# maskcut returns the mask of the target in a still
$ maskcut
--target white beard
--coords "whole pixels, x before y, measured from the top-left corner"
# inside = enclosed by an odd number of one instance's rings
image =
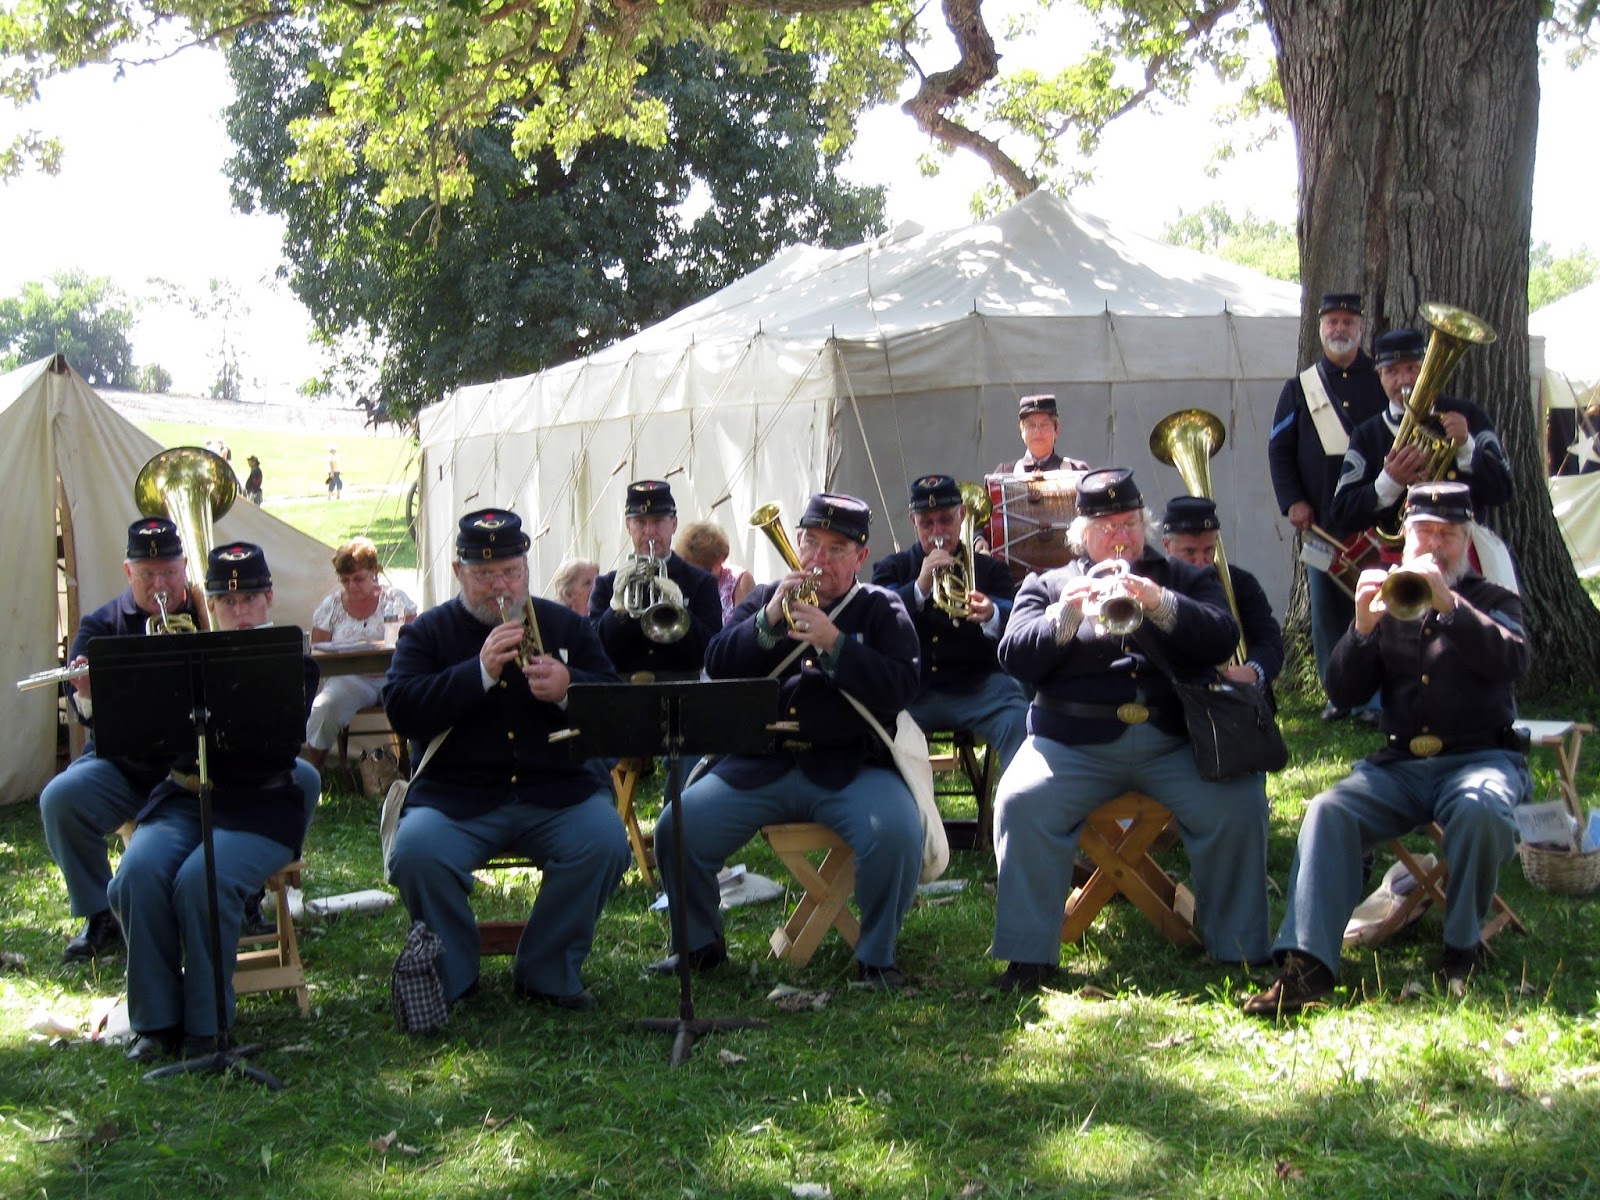
[[[1323,343],[1325,352],[1331,356],[1343,356],[1358,348],[1360,344],[1359,338],[1328,337]]]

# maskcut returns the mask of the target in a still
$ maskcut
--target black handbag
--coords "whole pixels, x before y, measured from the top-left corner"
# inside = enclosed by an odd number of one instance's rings
[[[1183,708],[1198,771],[1207,781],[1223,781],[1249,773],[1280,771],[1288,763],[1288,751],[1271,707],[1261,686],[1220,678],[1202,682],[1187,682],[1176,678],[1162,653],[1144,638],[1136,638],[1148,658],[1169,678]]]

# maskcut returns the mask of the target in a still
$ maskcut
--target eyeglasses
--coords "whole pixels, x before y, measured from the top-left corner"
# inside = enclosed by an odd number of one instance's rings
[[[1094,529],[1107,532],[1131,532],[1143,529],[1145,523],[1142,515],[1136,513],[1127,516],[1114,518],[1108,517],[1095,519],[1093,525]]]
[[[835,562],[847,560],[859,552],[859,547],[849,543],[824,543],[819,540],[801,539],[800,549],[814,559]]]
[[[512,584],[524,582],[528,576],[527,564],[521,561],[503,566],[493,566],[482,564],[463,564],[461,568],[462,574],[476,584],[489,584],[497,581]]]

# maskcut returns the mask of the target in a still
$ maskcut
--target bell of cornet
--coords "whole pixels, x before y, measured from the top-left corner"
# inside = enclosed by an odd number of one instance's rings
[[[1421,620],[1432,605],[1432,586],[1424,576],[1403,566],[1397,566],[1391,570],[1380,587],[1379,598],[1387,614],[1402,622],[1413,622]]]
[[[1096,591],[1084,608],[1084,616],[1096,620],[1113,636],[1123,636],[1135,632],[1144,622],[1144,607],[1127,589],[1124,580],[1129,571],[1127,563],[1119,558],[1110,558],[1094,564],[1087,573],[1087,577],[1095,581]]]

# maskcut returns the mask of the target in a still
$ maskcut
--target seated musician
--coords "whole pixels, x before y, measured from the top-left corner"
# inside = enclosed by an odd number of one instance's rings
[[[1246,661],[1242,664],[1230,663],[1220,668],[1224,676],[1235,681],[1256,684],[1272,699],[1272,683],[1282,668],[1284,655],[1281,630],[1263,588],[1253,574],[1229,563],[1228,570],[1246,650]],[[1182,495],[1171,498],[1166,506],[1162,526],[1163,546],[1167,555],[1199,568],[1214,567],[1220,536],[1220,523],[1215,502],[1210,498]]]
[[[1009,567],[986,554],[973,552],[975,579],[968,581],[966,615],[952,616],[933,601],[936,572],[953,568],[962,552],[961,537],[965,508],[957,482],[949,475],[929,475],[911,483],[910,518],[918,540],[914,546],[881,559],[873,566],[872,583],[895,590],[911,617],[920,643],[921,691],[907,710],[924,730],[970,730],[980,735],[995,753],[995,761],[1003,771],[1026,736],[1027,703],[1015,681],[1000,671],[995,650],[1010,613],[1015,587]]]
[[[135,816],[171,765],[166,759],[102,759],[95,753],[92,733],[92,673],[72,680],[71,708],[92,735],[81,755],[43,788],[39,801],[46,843],[66,883],[73,914],[84,919],[83,927],[66,945],[63,962],[85,961],[123,944],[122,932],[105,896],[112,876],[105,839]],[[87,645],[95,637],[143,635],[150,620],[166,614],[193,623],[198,603],[187,581],[187,561],[177,528],[170,519],[150,517],[135,521],[129,528],[123,569],[129,587],[119,596],[82,618],[73,640],[70,667],[87,665]],[[295,764],[308,815],[320,793],[320,776],[306,763]]]
[[[1143,498],[1128,469],[1091,470],[1080,482],[1073,542],[1083,553],[1075,562],[1024,581],[999,650],[1000,665],[1017,678],[1038,688],[1029,713],[1030,734],[1000,781],[997,802],[998,912],[991,954],[1010,963],[998,982],[1004,990],[1031,991],[1045,985],[1055,974],[1078,834],[1093,810],[1130,789],[1148,794],[1175,813],[1188,852],[1204,944],[1213,961],[1233,963],[1261,960],[1268,951],[1266,879],[1267,811],[1264,791],[1255,775],[1216,783],[1200,778],[1179,703],[1167,678],[1146,655],[1143,643],[1152,642],[1180,676],[1203,677],[1233,652],[1239,635],[1216,573],[1164,558],[1146,545]],[[1107,629],[1095,601],[1107,585],[1088,576],[1089,568],[1114,559],[1128,565],[1120,582],[1140,610],[1141,626],[1121,636]]]
[[[991,474],[1024,474],[1062,470],[1086,470],[1088,464],[1080,460],[1062,456],[1056,450],[1055,445],[1059,430],[1059,419],[1055,395],[1039,394],[1022,397],[1019,401],[1018,412],[1019,429],[1026,452],[1022,458],[998,464]]]
[[[339,590],[324,597],[312,615],[311,643],[315,646],[384,641],[386,620],[392,616],[408,623],[417,615],[416,605],[404,591],[384,581],[376,546],[369,538],[357,537],[341,545],[331,559],[339,582]],[[341,733],[361,709],[382,703],[383,676],[341,675],[325,680],[313,703],[306,734],[307,759],[320,770]]]
[[[1426,453],[1416,445],[1394,447],[1405,413],[1406,397],[1418,379],[1428,339],[1416,329],[1397,329],[1376,338],[1374,357],[1380,381],[1389,401],[1387,409],[1359,425],[1352,434],[1332,500],[1330,533],[1342,537],[1378,526],[1397,528],[1407,487],[1425,481]],[[1497,434],[1483,410],[1471,402],[1440,394],[1432,405],[1437,424],[1433,429],[1455,443],[1456,453],[1443,469],[1442,480],[1458,480],[1469,485],[1473,507],[1478,513],[1509,501],[1512,488],[1509,461]]]
[[[624,523],[635,553],[617,570],[600,575],[594,585],[589,612],[605,652],[624,677],[643,672],[658,677],[699,675],[708,641],[723,627],[716,581],[704,571],[686,562],[673,551],[672,540],[678,526],[675,502],[667,482],[647,480],[628,484]],[[648,636],[637,611],[630,615],[628,599],[653,572],[649,560],[652,556],[665,566],[655,586],[663,603],[688,615],[687,631],[670,640],[658,641]]]
[[[593,629],[584,618],[556,602],[532,597],[540,649],[533,647],[524,616],[530,596],[526,533],[517,514],[498,509],[473,511],[460,519],[453,568],[461,593],[402,627],[384,688],[387,711],[394,727],[412,741],[411,762],[421,764],[430,741],[444,735],[431,759],[413,775],[390,855],[390,876],[413,920],[424,922],[445,944],[437,966],[446,1002],[453,1003],[477,987],[480,941],[469,901],[475,871],[498,853],[526,855],[542,870],[541,885],[513,963],[514,992],[524,999],[578,1011],[594,1008],[595,998],[579,977],[601,911],[630,862],[630,850],[604,774],[548,742],[548,734],[566,727],[564,708],[569,683],[618,681]]]
[[[108,890],[109,901],[127,935],[128,1016],[136,1037],[126,1056],[142,1063],[170,1055],[192,1058],[216,1051],[219,1033],[210,934],[210,897],[201,835],[198,768],[192,755],[155,786],[137,815],[138,825]],[[206,760],[212,786],[213,833],[225,1011],[230,1025],[234,1014],[233,973],[246,904],[269,876],[298,858],[308,823],[305,795],[296,774],[298,738],[285,744],[256,744],[247,749],[213,747]],[[215,631],[245,630],[268,624],[273,598],[271,573],[260,546],[233,542],[210,551],[204,587]],[[307,657],[303,682],[308,705],[317,685],[318,667]]]
[[[796,550],[802,566],[776,583],[758,586],[708,648],[706,671],[712,679],[779,678],[782,713],[800,726],[771,755],[723,757],[682,794],[685,877],[677,888],[673,814],[669,807],[656,826],[657,858],[671,896],[684,895],[687,947],[679,946],[696,970],[712,969],[727,960],[716,875],[726,859],[766,824],[816,821],[835,831],[854,850],[861,933],[857,948],[857,978],[873,988],[901,988],[907,979],[895,965],[895,940],[915,894],[922,862],[923,836],[916,803],[884,745],[846,697],[853,696],[889,732],[918,691],[917,633],[894,592],[856,581],[866,557],[870,509],[854,496],[813,495],[799,524]],[[816,570],[816,603],[796,598],[796,590]],[[650,967],[656,973],[671,973],[677,966],[677,954]]]
[[[1357,588],[1355,620],[1331,656],[1329,686],[1336,701],[1382,689],[1384,746],[1309,804],[1298,837],[1288,890],[1288,908],[1273,951],[1282,971],[1271,987],[1245,1001],[1246,1013],[1269,1016],[1297,1011],[1331,996],[1339,973],[1343,933],[1365,885],[1364,851],[1430,822],[1442,824],[1449,875],[1441,971],[1452,987],[1461,988],[1486,957],[1479,933],[1496,892],[1499,870],[1515,851],[1516,827],[1512,809],[1528,797],[1531,785],[1521,742],[1513,730],[1516,685],[1531,663],[1518,596],[1473,572],[1467,560],[1468,528],[1474,518],[1469,489],[1460,481],[1412,486],[1407,498],[1403,567],[1421,578],[1429,601],[1420,620],[1404,621],[1387,612],[1380,594],[1387,573],[1379,568],[1362,572]]]

